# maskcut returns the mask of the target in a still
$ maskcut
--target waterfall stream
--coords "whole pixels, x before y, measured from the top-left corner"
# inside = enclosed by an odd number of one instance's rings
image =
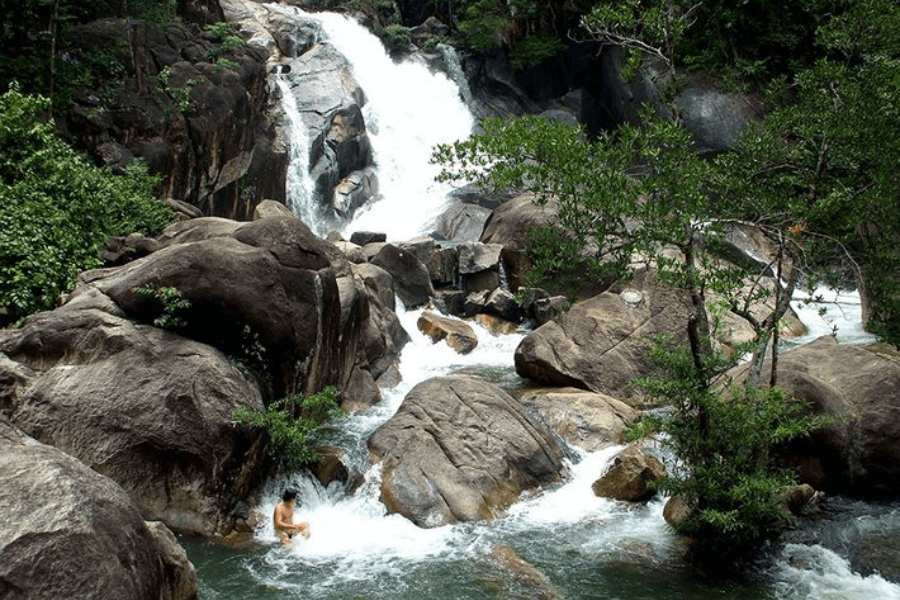
[[[474,324],[480,343],[470,355],[459,355],[443,343],[433,344],[417,331],[418,312],[399,310],[401,321],[413,338],[401,355],[402,384],[385,391],[382,403],[341,422],[342,442],[351,468],[363,473],[364,482],[350,493],[339,481],[324,489],[314,478],[300,473],[268,484],[260,507],[265,525],[257,531],[258,549],[236,551],[201,540],[181,539],[199,574],[203,599],[309,598],[428,599],[488,598],[733,599],[900,599],[900,587],[875,575],[863,576],[853,572],[846,558],[821,545],[790,544],[770,551],[750,580],[712,584],[679,565],[680,541],[668,530],[662,517],[663,498],[636,506],[595,497],[590,487],[619,448],[590,453],[571,448],[570,478],[561,486],[530,493],[492,523],[467,524],[421,529],[399,515],[389,515],[379,499],[380,467],[369,467],[364,444],[370,433],[395,412],[410,388],[422,380],[466,367],[482,369],[514,385],[513,352],[524,334],[497,335]],[[368,99],[365,117],[371,128],[383,199],[358,216],[346,229],[386,231],[391,239],[405,239],[426,231],[445,203],[445,190],[435,188],[433,167],[427,164],[432,145],[467,136],[473,123],[453,83],[416,63],[393,64],[376,38],[350,19],[335,14],[318,15],[331,42],[348,57]],[[310,522],[313,536],[287,549],[277,543],[269,518],[282,488],[289,484],[302,490],[294,521]],[[546,576],[546,580],[509,582],[486,557],[497,544],[508,545]],[[302,174],[290,180],[301,188],[289,197],[302,199]]]

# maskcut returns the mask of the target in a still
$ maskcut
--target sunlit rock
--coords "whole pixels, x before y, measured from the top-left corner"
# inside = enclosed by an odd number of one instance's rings
[[[666,470],[659,459],[643,450],[638,445],[631,445],[625,450],[616,455],[609,469],[593,484],[592,489],[597,496],[633,502],[646,500],[656,493],[648,484],[666,476]]]
[[[641,272],[628,286],[641,291],[643,302],[637,305],[626,302],[617,292],[609,291],[574,305],[564,314],[540,327],[524,338],[515,353],[516,370],[520,375],[548,385],[571,386],[604,393],[632,404],[643,402],[639,392],[630,382],[651,372],[647,356],[653,334],[670,333],[678,339],[684,339],[691,308],[690,299],[686,292],[672,289],[660,284],[649,273]]]
[[[581,390],[576,388],[550,388],[526,391],[520,399],[523,404],[537,410],[545,422],[570,444],[591,452],[625,442],[627,427],[640,419],[640,412],[621,401],[603,394]]]
[[[426,310],[422,313],[417,322],[417,328],[434,343],[443,341],[460,354],[467,354],[476,348],[478,344],[478,338],[471,326],[460,320],[443,316],[435,312]]]
[[[389,511],[402,514],[420,526],[431,527],[462,521],[477,521],[489,519],[508,508],[525,490],[560,481],[564,473],[563,452],[548,429],[532,417],[522,405],[498,387],[481,378],[461,375],[429,379],[415,386],[408,394],[395,415],[376,430],[369,439],[368,448],[374,460],[382,462],[384,467],[381,496]]]

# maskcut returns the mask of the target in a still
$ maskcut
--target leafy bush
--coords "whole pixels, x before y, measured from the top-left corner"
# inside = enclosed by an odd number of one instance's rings
[[[378,35],[390,55],[395,55],[403,52],[407,50],[411,43],[411,31],[409,28],[399,24],[391,24],[378,30]]]
[[[139,160],[128,166],[122,176],[116,176],[107,168],[99,168],[66,144],[55,132],[53,124],[42,119],[51,105],[45,97],[23,95],[16,87],[0,97],[0,212],[0,305],[19,317],[51,308],[60,293],[71,288],[78,273],[101,265],[101,251],[110,236],[141,232],[148,235],[156,233],[173,220],[170,209],[155,198],[156,178],[147,175],[145,165]]]
[[[646,417],[637,430],[638,436],[651,431],[663,433],[662,442],[671,448],[676,459],[667,476],[656,485],[671,494],[681,496],[692,510],[690,516],[676,527],[679,532],[698,539],[697,557],[702,562],[737,562],[767,539],[790,525],[793,519],[784,499],[785,488],[795,482],[796,474],[777,465],[772,455],[777,446],[834,422],[830,415],[809,415],[807,403],[792,398],[782,390],[751,386],[730,385],[718,390],[698,374],[694,358],[687,348],[673,346],[669,340],[658,339],[649,356],[658,376],[636,382],[652,397],[673,408],[667,416]],[[706,362],[706,373],[715,374],[730,364],[720,355],[711,355]]]
[[[328,386],[321,391],[305,398],[295,394],[287,396],[270,404],[264,411],[258,411],[245,407],[239,407],[235,410],[233,418],[236,423],[253,425],[265,429],[267,436],[266,453],[275,460],[283,462],[288,469],[296,470],[304,465],[317,460],[316,448],[324,438],[324,430],[322,425],[345,414],[338,404],[339,391],[333,386]]]
[[[191,302],[183,296],[182,292],[174,287],[162,287],[156,286],[145,286],[133,288],[133,292],[138,296],[149,299],[157,304],[157,315],[152,322],[154,326],[167,329],[179,329],[187,325],[182,313],[190,308]]]
[[[207,51],[208,56],[212,59],[221,59],[222,55],[227,51],[244,45],[243,39],[235,33],[232,24],[228,22],[221,22],[206,25],[204,29],[219,45]]]

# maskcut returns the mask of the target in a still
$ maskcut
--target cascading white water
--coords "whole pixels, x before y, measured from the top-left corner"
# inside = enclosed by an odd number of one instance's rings
[[[862,344],[875,342],[877,337],[863,330],[862,315],[862,303],[858,292],[854,290],[838,291],[824,287],[808,292],[796,292],[790,306],[807,328],[808,334],[791,341],[791,345],[802,345],[824,335],[834,334],[840,343]]]
[[[325,235],[324,226],[314,194],[314,186],[309,173],[310,164],[308,135],[295,99],[291,91],[288,81],[279,76],[277,83],[282,95],[282,108],[290,124],[291,136],[288,168],[286,178],[286,195],[287,205],[291,210],[296,215],[318,235]]]
[[[439,143],[451,143],[470,136],[474,123],[473,117],[460,96],[459,88],[443,74],[431,72],[425,65],[415,62],[394,63],[385,51],[381,41],[353,19],[342,15],[327,13],[298,13],[320,21],[328,41],[346,57],[353,68],[353,75],[364,91],[367,100],[363,112],[373,150],[381,200],[363,208],[344,230],[351,231],[374,231],[387,233],[395,240],[405,240],[427,232],[446,204],[446,195],[452,188],[434,181],[438,168],[429,163],[433,148]]]

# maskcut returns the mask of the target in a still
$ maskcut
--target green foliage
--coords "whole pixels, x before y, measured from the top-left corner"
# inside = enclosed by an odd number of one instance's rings
[[[218,45],[208,50],[207,53],[210,58],[214,60],[218,60],[217,64],[228,59],[223,59],[222,55],[230,50],[244,45],[243,39],[235,33],[231,23],[222,21],[217,23],[209,24],[204,27],[204,31],[208,33]]]
[[[184,85],[176,85],[171,82],[174,74],[171,67],[165,66],[159,73],[157,77],[159,83],[162,89],[171,97],[175,107],[182,113],[187,113],[191,105],[191,89],[200,82],[192,78],[185,81]]]
[[[669,340],[659,339],[649,354],[658,376],[636,382],[652,397],[664,402],[674,409],[664,417],[647,417],[635,432],[639,436],[651,432],[662,433],[661,442],[670,448],[677,460],[669,469],[669,475],[657,484],[660,489],[683,498],[692,510],[690,517],[676,528],[680,532],[700,540],[697,551],[702,561],[728,562],[737,561],[770,537],[791,524],[792,518],[784,498],[785,488],[795,482],[794,474],[776,465],[772,455],[777,446],[834,423],[834,417],[808,414],[808,404],[791,398],[781,390],[750,386],[726,386],[721,389],[711,387],[708,380],[698,378],[691,352],[686,348],[674,347]],[[729,364],[722,356],[710,355],[707,372],[716,373]]]
[[[561,53],[566,49],[565,44],[555,35],[548,33],[543,33],[527,37],[513,47],[510,53],[510,61],[513,68],[519,70],[529,66],[536,65]]]
[[[394,55],[401,53],[409,49],[411,42],[411,29],[402,25],[394,23],[378,29],[377,33],[389,54]]]
[[[762,125],[747,132],[738,151],[721,157],[719,190],[725,203],[745,200],[746,216],[772,225],[788,223],[791,235],[805,248],[807,280],[853,287],[863,278],[873,307],[870,326],[896,343],[900,341],[900,255],[895,248],[900,231],[900,174],[896,167],[896,156],[900,155],[900,138],[884,132],[900,130],[900,33],[900,6],[880,0],[862,0],[820,30],[820,41],[829,54],[796,76],[787,98],[783,96],[784,86],[775,86],[772,95],[776,107]]]
[[[100,253],[109,236],[141,232],[154,235],[172,219],[170,210],[154,198],[157,179],[147,176],[145,166],[138,160],[129,165],[122,176],[114,176],[109,169],[97,167],[72,149],[56,135],[53,125],[42,118],[50,107],[47,98],[24,95],[15,88],[0,97],[0,201],[4,208],[0,215],[0,306],[11,308],[20,316],[52,308],[57,295],[71,287],[78,272],[101,265]]]
[[[157,305],[158,316],[154,318],[153,325],[160,328],[177,330],[182,328],[187,324],[183,315],[191,306],[191,302],[183,296],[182,292],[174,287],[148,286],[135,287],[132,291],[138,296],[149,299]]]
[[[531,0],[464,0],[459,5],[457,26],[464,40],[475,50],[481,52],[498,47],[506,48],[510,53],[511,64],[517,69],[537,64],[558,54],[566,48],[566,39],[560,36],[554,27],[556,11],[564,12],[557,2],[542,3]]]
[[[604,133],[595,141],[586,140],[581,131],[564,123],[531,116],[508,120],[487,120],[484,124],[486,133],[455,144],[437,147],[432,160],[444,166],[439,179],[449,181],[473,181],[486,187],[513,187],[533,192],[539,204],[552,204],[557,208],[555,220],[546,227],[529,231],[529,253],[534,267],[532,283],[574,282],[584,278],[623,278],[631,275],[635,253],[646,257],[656,265],[662,278],[677,287],[705,289],[711,287],[728,294],[738,282],[726,266],[699,271],[693,261],[672,259],[662,248],[669,243],[688,250],[697,238],[711,246],[721,239],[721,208],[712,202],[704,189],[710,178],[710,165],[695,155],[689,133],[671,123],[647,114],[644,127],[625,127],[614,133]]]
[[[129,0],[125,5],[125,15],[135,18],[141,19],[154,24],[163,25],[177,20],[177,4],[176,0]]]
[[[339,392],[335,386],[328,386],[321,391],[305,398],[295,395],[291,395],[274,402],[263,411],[258,411],[244,407],[238,407],[233,416],[235,422],[241,424],[250,424],[264,429],[267,435],[266,453],[275,460],[283,462],[288,469],[295,470],[318,459],[316,448],[323,442],[326,430],[322,425],[345,415],[344,411],[339,407]]]

